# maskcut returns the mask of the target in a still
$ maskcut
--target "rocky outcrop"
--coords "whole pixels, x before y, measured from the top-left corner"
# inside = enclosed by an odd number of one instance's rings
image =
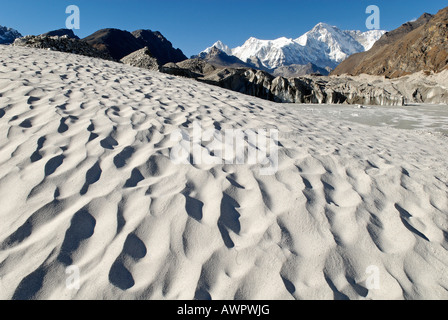
[[[170,63],[166,64],[161,68],[161,72],[166,73],[172,75],[185,77],[190,78],[195,78],[195,79],[204,77],[204,75],[209,74],[213,72],[218,69],[216,66],[210,64],[204,60],[199,58],[193,58],[195,59],[190,59],[177,63]]]
[[[363,74],[376,75],[382,75],[391,78],[395,78],[421,71],[433,72],[439,72],[448,67],[448,7],[439,11],[436,15],[424,14],[417,21],[407,23],[395,30],[386,34],[367,52],[355,54],[351,56],[340,64],[331,74],[336,75],[346,74],[355,75]]]
[[[57,30],[55,30],[42,34],[42,36],[47,36],[51,37],[56,36],[60,37],[65,36],[72,39],[81,39],[77,36],[76,36],[72,29],[59,29]]]
[[[170,41],[167,40],[161,33],[157,31],[145,30],[137,30],[131,33],[133,36],[142,43],[143,47],[148,47],[154,57],[159,61],[161,65],[171,62],[177,63],[187,59],[187,58],[180,49],[175,49]]]
[[[20,38],[16,39],[13,44],[15,46],[35,48],[45,49],[75,54],[108,60],[112,60],[111,56],[94,48],[84,41],[70,38],[68,36],[64,36],[60,37],[56,36],[53,37],[40,35],[42,36],[27,36]]]
[[[127,56],[122,59],[121,60],[122,63],[136,67],[147,69],[155,71],[159,71],[160,69],[160,65],[158,61],[151,53],[148,47],[144,48],[134,52]]]

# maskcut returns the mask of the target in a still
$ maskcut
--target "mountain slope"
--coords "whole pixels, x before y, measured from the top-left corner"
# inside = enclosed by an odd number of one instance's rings
[[[83,39],[92,46],[100,51],[109,53],[114,59],[118,61],[124,57],[140,49],[144,48],[144,44],[139,40],[134,37],[130,32],[124,31],[117,29],[102,29],[87,37]]]
[[[440,10],[435,16],[428,14],[422,15],[417,21],[407,23],[395,30],[384,35],[369,51],[351,56],[337,67],[332,74],[337,75],[345,74],[358,75],[363,73],[373,75],[382,75],[393,78],[421,71],[432,71],[439,72],[448,66],[448,8]]]
[[[165,38],[161,33],[157,31],[145,30],[137,30],[131,33],[135,38],[143,43],[145,47],[148,47],[154,57],[158,60],[161,65],[165,64],[169,62],[179,62],[187,59],[187,58],[180,49],[173,48],[172,43]]]
[[[9,44],[13,43],[15,39],[22,37],[22,36],[18,31],[14,29],[1,26],[0,27],[0,44]]]

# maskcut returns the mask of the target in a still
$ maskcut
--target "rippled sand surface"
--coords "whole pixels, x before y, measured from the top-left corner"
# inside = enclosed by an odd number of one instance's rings
[[[0,299],[427,299],[448,299],[448,142],[445,136],[347,121],[347,116],[310,111],[311,106],[280,105],[188,80],[85,57],[41,50],[0,46]],[[278,129],[278,170],[272,175],[260,175],[261,164],[214,164],[174,163],[169,155],[177,143],[169,137],[181,128],[190,134],[196,121],[207,129]],[[412,111],[380,111],[394,117],[372,122],[414,120]],[[351,110],[347,113],[374,114],[377,109]],[[79,288],[69,281],[77,269],[79,273]],[[199,145],[200,150],[207,152],[207,145]]]

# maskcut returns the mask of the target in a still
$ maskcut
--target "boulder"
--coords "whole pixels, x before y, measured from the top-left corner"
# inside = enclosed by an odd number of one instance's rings
[[[160,65],[158,61],[151,53],[148,47],[144,48],[136,51],[123,58],[120,60],[122,63],[136,67],[147,69],[155,71],[159,71],[160,69]]]

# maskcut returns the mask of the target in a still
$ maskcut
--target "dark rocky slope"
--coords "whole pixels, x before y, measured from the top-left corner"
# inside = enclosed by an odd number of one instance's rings
[[[169,62],[177,62],[188,59],[187,58],[180,49],[175,49],[169,41],[159,32],[155,32],[148,30],[139,30],[132,32],[125,31],[117,29],[102,29],[83,39],[85,41],[97,49],[108,54],[118,61],[134,52],[147,47],[155,58],[162,64],[165,64]]]
[[[140,49],[144,48],[144,44],[139,40],[137,39],[129,32],[117,29],[102,29],[83,39],[83,40],[89,44],[93,47],[100,51],[109,54],[114,60],[118,61],[124,57]]]
[[[136,30],[131,34],[144,45],[143,46],[148,48],[152,54],[162,65],[167,63],[172,62],[176,63],[187,59],[187,58],[180,49],[175,49],[170,41],[167,40],[161,33],[157,31],[145,30]]]

